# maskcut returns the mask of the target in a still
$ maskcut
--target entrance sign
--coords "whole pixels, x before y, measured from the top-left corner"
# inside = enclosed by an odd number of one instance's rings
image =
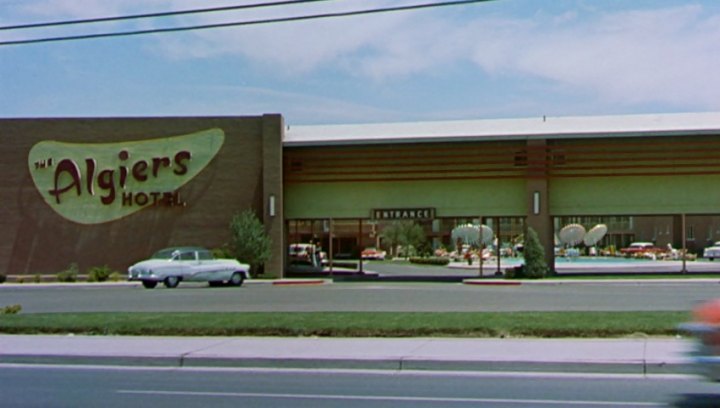
[[[28,167],[36,188],[47,204],[62,217],[81,224],[98,224],[120,219],[149,206],[186,206],[177,190],[201,172],[218,153],[224,142],[225,135],[221,129],[210,129],[195,133],[158,139],[113,143],[68,143],[56,141],[41,141],[33,146],[28,155]]]
[[[407,208],[403,209],[374,209],[372,212],[372,218],[376,220],[430,220],[435,218],[435,208]]]

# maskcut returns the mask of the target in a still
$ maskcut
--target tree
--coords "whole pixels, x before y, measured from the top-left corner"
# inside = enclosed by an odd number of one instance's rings
[[[544,278],[548,270],[547,264],[545,260],[545,256],[544,249],[535,230],[528,226],[523,252],[525,261],[524,270],[524,277],[533,279]]]
[[[260,269],[270,258],[271,254],[271,240],[267,235],[263,225],[252,210],[246,210],[242,212],[234,215],[230,223],[231,234],[231,243],[229,244],[230,254],[239,261],[250,265],[250,271],[253,276],[257,276]]]
[[[390,248],[391,255],[396,255],[396,249],[400,246],[417,248],[424,242],[426,238],[422,227],[414,222],[412,221],[396,221],[385,227],[381,235],[381,237]]]

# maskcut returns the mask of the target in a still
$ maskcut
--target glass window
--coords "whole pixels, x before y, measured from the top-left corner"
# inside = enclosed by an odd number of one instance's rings
[[[187,252],[182,252],[179,259],[182,260],[195,260],[195,252],[193,251],[189,251]]]

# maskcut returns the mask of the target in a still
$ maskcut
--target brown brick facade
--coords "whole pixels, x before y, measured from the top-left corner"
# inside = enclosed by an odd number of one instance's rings
[[[106,265],[123,273],[130,264],[164,247],[179,245],[197,245],[211,248],[220,247],[228,241],[230,220],[233,214],[244,209],[253,209],[262,221],[266,218],[268,190],[274,193],[282,191],[281,162],[275,157],[282,157],[282,119],[279,114],[249,117],[30,119],[0,119],[0,172],[2,176],[0,218],[0,273],[13,274],[57,273],[76,262],[82,273],[91,267]],[[49,140],[85,144],[148,140],[192,133],[218,127],[225,132],[225,142],[216,157],[193,179],[177,190],[187,205],[180,207],[148,207],[119,220],[99,224],[85,225],[66,220],[50,208],[37,191],[28,168],[28,153],[36,143]],[[269,276],[280,276],[282,268],[282,243],[275,242],[272,267],[266,271]],[[265,225],[273,234],[281,236],[282,216],[281,211],[276,222]],[[282,195],[276,197],[278,208],[282,208]],[[269,157],[274,163],[263,165],[264,157]]]

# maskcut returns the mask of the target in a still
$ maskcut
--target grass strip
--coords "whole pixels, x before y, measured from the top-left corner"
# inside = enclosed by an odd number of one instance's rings
[[[165,336],[312,336],[335,337],[528,337],[551,338],[574,337],[587,338],[622,337],[638,335],[657,336],[678,335],[677,325],[690,319],[689,313],[669,311],[641,312],[310,312],[186,313],[51,313],[0,315],[0,334],[59,334]]]

